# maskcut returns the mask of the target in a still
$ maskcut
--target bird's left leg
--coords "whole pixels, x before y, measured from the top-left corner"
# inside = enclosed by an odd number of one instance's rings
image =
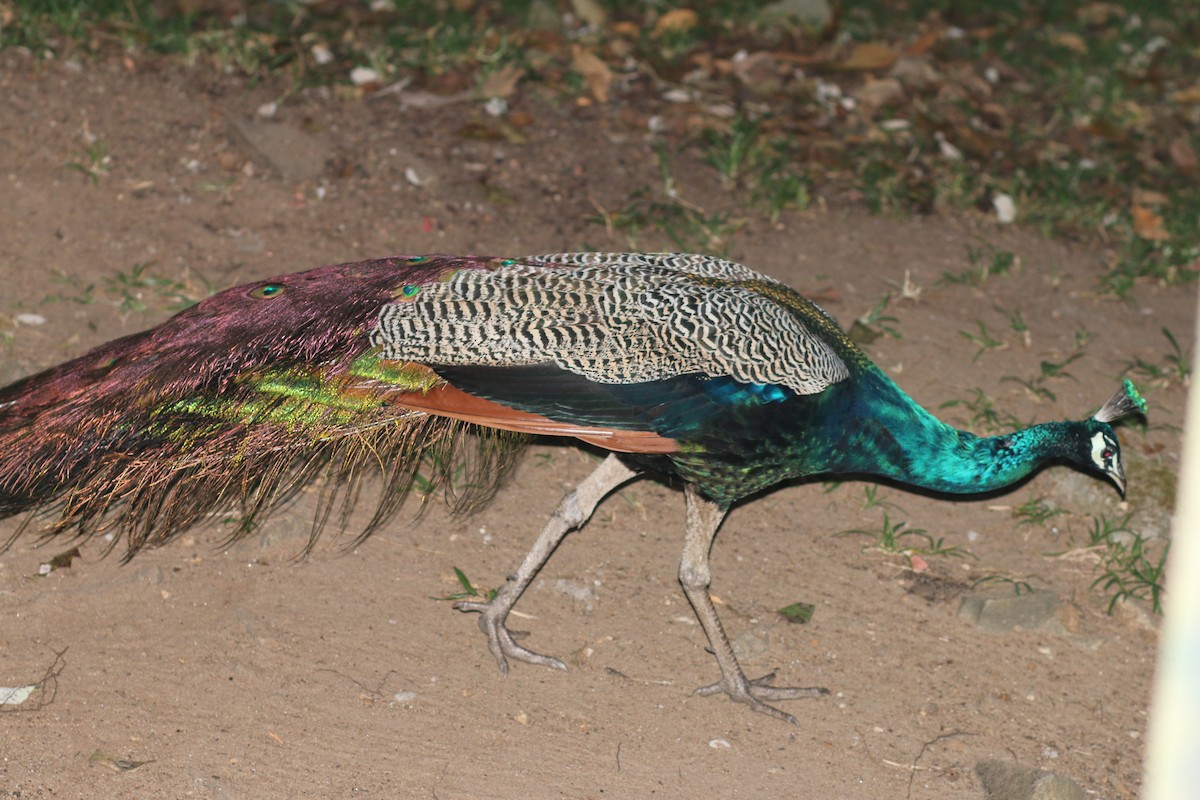
[[[458,610],[480,612],[479,627],[488,637],[489,648],[503,673],[508,671],[508,658],[565,670],[566,666],[561,660],[533,652],[517,644],[505,623],[511,609],[566,533],[583,525],[590,517],[601,500],[612,491],[635,476],[635,472],[619,460],[616,455],[610,454],[595,471],[564,497],[530,550],[516,574],[487,602],[464,601],[454,604]]]
[[[706,633],[722,672],[722,679],[715,684],[697,689],[696,694],[704,696],[724,692],[734,700],[749,705],[752,709],[796,725],[796,718],[762,701],[822,696],[829,693],[824,688],[775,687],[768,684],[774,674],[753,680],[747,678],[738,662],[728,638],[724,631],[708,589],[711,582],[710,552],[717,530],[729,509],[702,496],[692,484],[685,486],[687,510],[687,527],[679,575],[680,582]]]

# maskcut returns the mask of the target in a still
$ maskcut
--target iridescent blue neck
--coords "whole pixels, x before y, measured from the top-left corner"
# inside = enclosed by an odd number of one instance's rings
[[[1020,480],[1045,463],[1056,460],[1076,461],[1080,434],[1086,435],[1084,422],[1047,422],[1004,435],[983,437],[957,429],[937,419],[881,375],[877,392],[864,392],[867,408],[854,408],[847,412],[856,418],[854,425],[848,419],[831,449],[830,472],[873,474],[934,491],[953,493],[981,493],[1000,489]]]
[[[1073,439],[1071,428],[1079,423],[1063,422],[1043,423],[1005,435],[982,437],[952,428],[935,419],[933,430],[915,431],[901,442],[908,460],[904,468],[888,476],[930,490],[952,493],[982,493],[1000,489],[1019,481],[1047,462],[1068,458],[1071,451],[1066,444]]]

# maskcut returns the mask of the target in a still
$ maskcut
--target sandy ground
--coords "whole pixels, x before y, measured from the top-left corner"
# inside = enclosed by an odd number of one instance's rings
[[[273,798],[315,797],[522,798],[532,797],[981,798],[976,762],[995,759],[1066,774],[1098,799],[1136,797],[1156,639],[1152,619],[1135,607],[1109,617],[1104,594],[1093,591],[1095,553],[1054,556],[1085,544],[1094,515],[1124,512],[1112,488],[1059,467],[997,497],[948,501],[881,485],[870,508],[867,483],[789,485],[733,510],[714,549],[714,595],[752,673],[778,670],[780,684],[829,686],[831,697],[788,703],[801,722],[795,729],[723,699],[691,695],[718,672],[675,577],[684,526],[680,491],[642,480],[602,504],[593,522],[568,538],[518,606],[530,647],[565,658],[568,673],[520,665],[499,674],[471,617],[434,598],[456,591],[455,566],[481,586],[498,586],[516,565],[559,498],[596,463],[594,454],[550,442],[534,448],[495,502],[475,517],[451,518],[437,501],[415,525],[395,525],[350,551],[330,537],[305,561],[292,560],[307,538],[312,502],[305,496],[252,537],[223,550],[220,519],[124,566],[92,540],[72,566],[39,578],[39,566],[72,545],[26,534],[0,558],[0,686],[45,682],[46,690],[0,714],[0,797]],[[521,101],[533,120],[522,143],[462,137],[465,125],[489,120],[472,104],[422,112],[308,91],[287,99],[271,123],[253,116],[283,88],[141,66],[48,64],[0,53],[0,312],[0,381],[9,381],[166,318],[176,292],[193,297],[267,275],[393,253],[472,252],[506,255],[630,245],[587,218],[658,182],[656,158],[642,134],[603,109],[554,109],[532,96]],[[1166,326],[1187,342],[1195,314],[1193,290],[1140,285],[1125,302],[1095,293],[1109,253],[1096,245],[1047,241],[1031,230],[997,228],[985,218],[892,220],[833,206],[785,216],[773,226],[754,213],[728,255],[810,292],[822,292],[829,310],[847,325],[909,277],[923,292],[888,309],[902,338],[880,337],[867,352],[928,408],[984,391],[998,411],[1026,421],[1084,416],[1104,400],[1135,357],[1162,364]],[[1177,467],[1183,388],[1149,386],[1152,427],[1123,429],[1135,526],[1162,534],[1166,494],[1150,490]],[[987,634],[957,616],[962,594],[986,575],[1019,576],[1063,601],[1053,625]],[[921,575],[842,530],[881,528],[884,512],[974,557],[933,556]],[[713,171],[685,152],[675,166],[684,195],[738,213]],[[977,287],[938,281],[970,268],[967,248],[1015,252],[1020,266]],[[1078,351],[1083,354],[1049,384],[1058,400],[1037,400],[1017,383]],[[1011,509],[1039,496],[1069,511],[1045,525],[1018,525]],[[964,335],[981,321],[1008,346],[981,354]],[[787,624],[774,610],[798,600],[817,606],[810,625]],[[69,163],[88,164],[87,136],[106,148],[94,182]],[[169,284],[128,288],[138,269]],[[1029,343],[1008,324],[1013,309],[1028,323]],[[972,416],[960,405],[940,412],[962,425]],[[17,529],[13,518],[0,523],[0,541]],[[670,246],[647,233],[641,249]]]

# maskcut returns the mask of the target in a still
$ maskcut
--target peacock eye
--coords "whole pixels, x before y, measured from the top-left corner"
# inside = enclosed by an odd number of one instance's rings
[[[276,284],[267,284],[254,289],[249,294],[250,296],[259,299],[269,299],[277,296],[283,293],[285,289],[284,285]]]
[[[1102,455],[1106,460],[1111,458],[1114,454],[1114,450],[1110,448],[1106,448],[1103,452]]]
[[[406,284],[392,292],[399,302],[404,302],[414,300],[420,292],[420,286],[412,284]]]

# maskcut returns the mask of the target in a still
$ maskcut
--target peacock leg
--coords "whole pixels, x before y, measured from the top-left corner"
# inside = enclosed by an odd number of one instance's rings
[[[462,601],[455,604],[455,609],[480,612],[479,627],[488,637],[489,648],[503,673],[508,671],[508,658],[564,670],[566,666],[561,660],[536,653],[518,645],[505,624],[507,616],[525,589],[547,560],[566,533],[583,525],[590,517],[601,500],[620,485],[635,477],[636,473],[624,464],[611,453],[599,467],[564,497],[526,556],[516,575],[511,577],[489,602]]]
[[[819,687],[805,688],[774,687],[768,684],[774,677],[773,673],[755,680],[748,680],[737,660],[708,591],[711,581],[710,550],[717,531],[728,509],[703,497],[692,484],[685,486],[687,517],[685,542],[680,565],[679,580],[707,635],[722,672],[722,679],[715,684],[697,689],[695,693],[704,696],[724,692],[734,700],[748,705],[754,710],[797,725],[795,717],[767,704],[764,700],[779,700],[828,695],[828,690]]]

